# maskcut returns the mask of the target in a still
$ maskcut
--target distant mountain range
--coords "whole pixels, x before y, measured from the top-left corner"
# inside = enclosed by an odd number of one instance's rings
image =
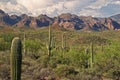
[[[109,30],[119,30],[120,28],[120,14],[116,15],[106,18],[99,18],[88,16],[79,16],[72,14],[68,13],[59,15],[59,16],[52,18],[51,18],[46,15],[40,15],[37,17],[27,16],[29,15],[23,14],[19,16],[15,15],[9,15],[2,10],[0,10],[0,26],[16,27],[20,27],[37,28],[48,27],[49,25],[53,26],[53,28],[57,29],[74,30],[92,30],[96,31]]]

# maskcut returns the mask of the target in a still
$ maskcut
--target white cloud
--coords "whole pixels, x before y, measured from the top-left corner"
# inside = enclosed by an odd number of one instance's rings
[[[11,2],[3,3],[5,2],[0,2],[0,8],[4,10],[9,13],[16,13],[20,15],[21,14],[27,13],[27,9],[25,7],[18,4],[19,5],[12,4]],[[24,11],[24,12],[23,13],[23,11]]]
[[[114,1],[110,4],[113,4],[120,5],[120,1]]]
[[[17,3],[22,5],[30,10],[32,10],[46,7],[52,4],[52,1],[51,3],[52,0],[17,0]],[[46,4],[46,2],[47,2],[47,3]]]
[[[58,15],[59,14],[68,12],[71,13],[78,13],[78,9],[79,10],[83,7],[87,5],[90,0],[87,1],[83,0],[79,1],[81,0],[17,0],[17,3],[23,6],[28,9],[28,11],[32,13],[34,16],[38,15],[42,13],[44,14],[48,14],[50,16]]]
[[[119,9],[114,6],[113,5],[113,4],[118,5],[120,5],[120,1],[116,0],[95,0],[94,2],[89,5],[85,8],[80,11],[80,15],[90,16],[101,17],[108,17],[114,14],[113,13],[115,14],[113,15],[120,13],[119,10],[116,12],[109,13],[110,11],[110,10],[107,10],[107,8],[112,10],[114,11],[115,9]],[[110,9],[110,5],[114,7],[112,7]],[[119,7],[120,9],[120,6],[118,6]]]
[[[118,4],[116,5],[120,4],[120,1],[118,0],[0,0],[0,8],[4,10],[9,13],[13,13],[20,14],[24,13],[34,15],[32,16],[37,16],[41,14],[47,14],[49,16],[55,16],[62,13],[71,13],[79,15],[85,15],[100,16],[104,16],[104,13],[100,12],[100,8],[101,9],[104,7],[106,7],[111,4],[111,5],[114,4]]]
[[[46,14],[50,16],[54,16],[62,13],[69,13],[67,12],[72,13],[77,13],[75,14],[79,13],[79,11],[87,5],[88,5],[91,0],[85,1],[87,0],[16,0],[16,4],[14,4],[10,3],[14,1],[12,0],[8,1],[10,2],[6,1],[6,2],[3,0],[1,1],[4,1],[4,5],[3,2],[0,1],[2,7],[1,8],[9,13],[11,13],[8,11],[13,11],[11,10],[18,12],[27,13],[25,14],[32,13],[33,16],[39,16],[37,15],[44,13],[42,14]],[[7,6],[4,6],[5,5]]]
[[[87,16],[98,17],[102,17],[102,13],[98,12],[100,11],[95,10],[91,10],[87,9],[88,10],[84,9],[82,10],[78,13],[82,16]]]
[[[95,9],[99,9],[103,7],[108,5],[112,0],[97,0],[94,2],[89,6],[88,7],[88,8]]]

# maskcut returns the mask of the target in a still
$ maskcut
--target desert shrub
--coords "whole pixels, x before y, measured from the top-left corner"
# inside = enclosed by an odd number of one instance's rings
[[[0,51],[3,51],[11,49],[10,48],[10,43],[6,42],[5,41],[3,38],[0,38]]]
[[[40,65],[44,68],[48,67],[49,65],[49,61],[50,59],[48,55],[43,55],[45,56],[42,56],[36,61],[39,62]]]
[[[110,44],[110,41],[108,39],[100,37],[101,36],[96,36],[88,35],[90,36],[86,36],[78,38],[75,43],[84,44],[90,44],[92,42],[99,45],[104,44],[105,45],[106,44]]]
[[[34,72],[34,76],[32,78],[36,80],[57,80],[55,78],[56,76],[52,69],[50,68],[40,68],[42,69],[38,69],[34,70],[33,74]]]
[[[71,75],[76,75],[78,72],[74,69],[75,68],[70,66],[64,65],[58,65],[56,69],[55,68],[55,73],[60,77],[69,77]]]
[[[40,40],[38,39],[34,39],[36,40],[26,40],[25,43],[26,54],[29,56],[31,56],[31,58],[36,59],[38,59],[40,56],[39,51],[42,51],[44,46]]]
[[[72,78],[75,80],[102,80],[102,76],[101,75],[97,75],[95,71],[87,69],[88,70],[83,70],[78,73],[75,77]]]
[[[1,65],[0,66],[0,80],[10,80],[10,69],[9,65],[3,64]]]
[[[114,51],[113,51],[105,54],[98,55],[100,56],[96,58],[98,58],[96,61],[95,65],[96,71],[101,72],[103,76],[104,75],[106,77],[115,79],[116,80],[119,78],[120,78],[119,76],[120,76],[119,72],[120,74],[120,61],[119,57],[120,57],[119,53],[114,53]]]
[[[2,33],[0,36],[1,37],[7,42],[11,42],[15,35],[12,33]]]

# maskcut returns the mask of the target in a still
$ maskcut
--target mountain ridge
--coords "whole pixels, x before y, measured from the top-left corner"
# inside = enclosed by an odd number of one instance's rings
[[[15,15],[9,15],[2,10],[0,10],[0,26],[18,27],[22,27],[35,28],[48,27],[49,25],[54,26],[54,28],[62,29],[71,30],[92,30],[96,31],[109,30],[119,30],[120,28],[120,21],[118,21],[116,20],[118,19],[120,20],[120,16],[116,18],[116,16],[112,16],[107,18],[99,18],[88,16],[79,16],[72,14],[68,13],[64,13],[60,15],[59,15],[56,17],[52,18],[42,14],[37,17],[27,16],[29,15],[23,14],[19,16]]]

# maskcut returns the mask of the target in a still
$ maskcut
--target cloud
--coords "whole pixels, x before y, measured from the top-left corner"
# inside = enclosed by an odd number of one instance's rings
[[[112,15],[118,14],[119,13],[120,5],[120,1],[116,0],[96,0],[94,1],[89,5],[83,9],[81,10],[79,14],[81,15],[88,16],[101,17],[108,17]],[[118,5],[117,7],[115,6]]]
[[[104,13],[100,12],[100,9],[108,5],[111,1],[112,0],[93,0],[93,1],[79,12],[79,15],[86,16],[100,17],[104,17],[103,16]]]
[[[18,15],[22,14],[27,13],[27,8],[25,8],[25,7],[18,4],[16,5],[17,4],[13,4],[10,2],[4,3],[6,2],[0,2],[0,8],[4,10],[9,13],[17,13]],[[6,5],[6,6],[5,7],[5,5]],[[23,11],[24,11],[24,12],[23,13]]]
[[[10,2],[12,4],[16,4],[16,0],[0,0],[0,4],[1,2],[4,3]]]
[[[83,16],[87,16],[98,17],[102,17],[102,13],[96,10],[92,9],[84,9],[80,11],[79,14]]]
[[[103,7],[108,5],[112,0],[97,0],[94,2],[89,6],[88,7],[88,8],[95,9],[99,9]]]
[[[120,5],[120,1],[114,1],[110,4],[113,4]]]
[[[41,14],[46,14],[51,17],[56,16],[62,13],[70,13],[79,15],[83,15],[100,16],[104,16],[104,12],[101,12],[101,9],[105,8],[103,7],[108,7],[108,5],[119,5],[120,3],[120,1],[118,0],[0,0],[0,8],[6,11],[7,13],[12,14],[19,14],[19,15],[24,13],[27,14],[34,16],[37,16]]]
[[[28,9],[29,13],[30,12],[35,16],[41,14],[41,13],[51,15],[49,16],[57,15],[63,13],[68,13],[66,12],[73,13],[78,13],[78,9],[80,11],[81,8],[87,5],[90,0],[87,1],[83,0],[79,1],[81,0],[17,0],[17,3],[23,6]]]

